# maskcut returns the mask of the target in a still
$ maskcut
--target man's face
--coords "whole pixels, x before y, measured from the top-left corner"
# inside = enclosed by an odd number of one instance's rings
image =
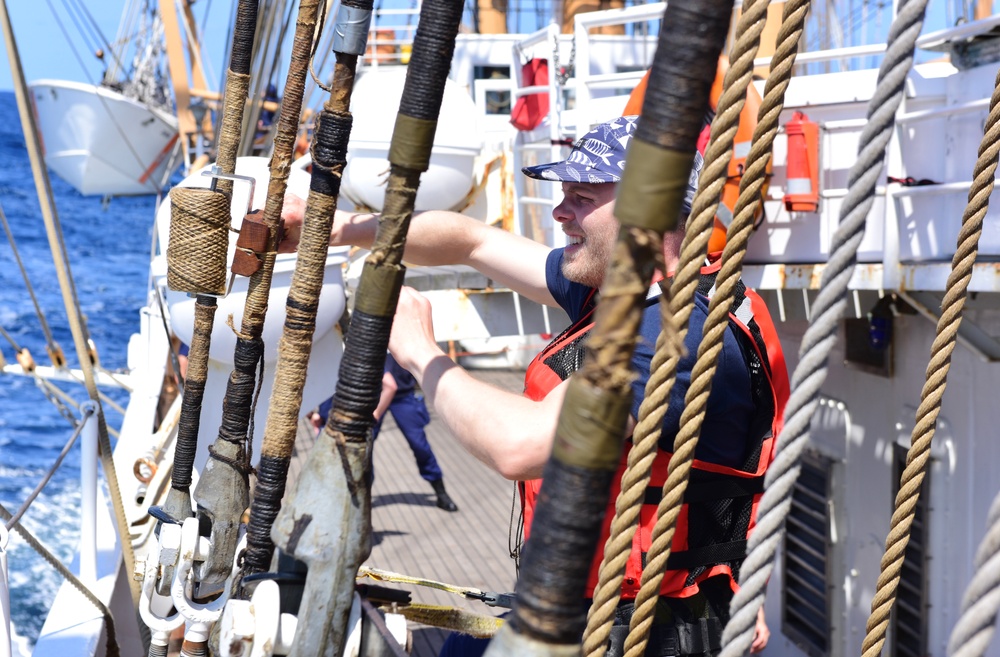
[[[560,223],[567,238],[567,246],[564,252],[562,270],[567,279],[592,287],[599,287],[606,273],[620,225],[612,213],[617,184],[611,183],[587,183],[563,182],[562,189],[565,198],[553,211],[553,218]]]

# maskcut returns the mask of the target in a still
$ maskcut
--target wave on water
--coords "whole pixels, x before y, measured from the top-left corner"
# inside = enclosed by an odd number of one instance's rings
[[[114,198],[106,206],[100,197],[84,197],[53,175],[51,181],[79,300],[103,366],[111,371],[125,367],[128,337],[139,328],[139,311],[145,300],[155,197]],[[0,162],[0,202],[44,314],[71,367],[77,362],[47,241],[12,92],[0,92]],[[31,379],[0,375],[0,502],[13,513],[53,463],[73,431],[70,424]],[[64,561],[72,559],[79,536],[80,485],[79,480],[80,447],[77,443],[49,484],[24,517],[24,526]],[[12,531],[8,551],[12,620],[17,628],[31,643],[35,641],[62,578]],[[45,337],[8,242],[0,237],[0,326],[40,364],[48,365]],[[60,388],[78,402],[87,399],[83,387],[60,383]],[[15,362],[13,345],[0,337],[0,350],[9,364]],[[109,426],[120,425],[121,418],[107,408]],[[128,401],[121,391],[110,393],[119,404]]]

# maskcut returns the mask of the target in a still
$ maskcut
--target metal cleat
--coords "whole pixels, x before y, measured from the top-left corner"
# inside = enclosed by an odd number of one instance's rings
[[[297,625],[297,617],[288,613],[280,613],[279,585],[274,580],[262,580],[256,587],[250,601],[242,600],[231,600],[227,603],[220,622],[220,645],[219,652],[222,657],[270,657],[274,655],[286,655],[290,652]]]

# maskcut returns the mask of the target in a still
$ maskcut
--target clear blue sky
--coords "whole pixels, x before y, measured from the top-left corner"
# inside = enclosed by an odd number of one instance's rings
[[[81,30],[67,12],[67,7],[85,4],[107,41],[114,41],[126,0],[22,0],[9,0],[7,4],[26,79],[30,82],[42,78],[65,79],[95,83],[99,81],[105,65],[93,55],[93,50],[79,37]],[[210,25],[226,25],[232,0],[201,0],[194,5],[194,17],[201,24],[206,8],[211,7]],[[208,35],[206,45],[214,76],[217,77],[223,63],[225,32]],[[9,90],[13,88],[10,66],[4,48],[0,70],[0,89]],[[53,9],[71,37],[80,61],[67,41],[53,13]]]

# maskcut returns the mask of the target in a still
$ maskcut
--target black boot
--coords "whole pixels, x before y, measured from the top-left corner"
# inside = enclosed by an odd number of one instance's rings
[[[430,482],[433,488],[437,497],[437,507],[446,511],[453,512],[457,512],[458,508],[446,491],[442,479]]]

